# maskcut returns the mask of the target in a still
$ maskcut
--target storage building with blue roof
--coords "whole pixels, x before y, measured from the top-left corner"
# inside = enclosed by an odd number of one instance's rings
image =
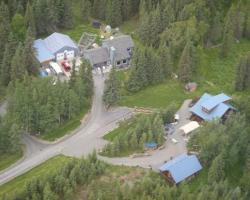
[[[167,180],[174,184],[177,184],[183,181],[189,177],[195,174],[201,170],[203,168],[202,167],[198,159],[195,155],[192,155],[182,154],[169,161],[163,165],[159,168],[160,171]]]
[[[227,112],[231,110],[235,110],[235,108],[229,104],[229,102],[232,98],[228,96],[223,93],[220,94],[215,96],[211,95],[212,94],[205,93],[196,103],[190,110],[190,111],[193,115],[194,119],[195,117],[197,121],[206,120],[204,121],[209,121],[223,118]]]
[[[41,64],[47,64],[52,61],[58,61],[66,59],[73,59],[79,52],[78,48],[74,41],[68,36],[60,33],[55,32],[46,38],[44,39],[39,39],[34,41],[35,56]]]

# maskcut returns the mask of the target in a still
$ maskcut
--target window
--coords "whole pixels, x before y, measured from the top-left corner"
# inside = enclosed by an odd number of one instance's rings
[[[122,63],[119,61],[117,61],[117,65],[120,65]]]
[[[127,62],[126,58],[124,61],[123,59],[123,64],[126,64]]]

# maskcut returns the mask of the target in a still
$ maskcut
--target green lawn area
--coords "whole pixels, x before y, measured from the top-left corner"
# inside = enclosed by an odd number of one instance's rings
[[[72,158],[67,157],[63,156],[60,155],[51,159],[36,167],[24,174],[1,186],[0,187],[0,197],[5,194],[12,193],[19,190],[23,189],[27,181],[33,180],[31,179],[33,178],[39,177],[43,177],[45,176],[49,173],[54,170],[57,170],[58,167],[62,166],[66,163],[72,159]]]
[[[5,169],[16,162],[20,159],[21,159],[23,155],[22,151],[19,152],[15,154],[1,154],[0,157],[0,171]]]
[[[119,104],[123,106],[135,107],[133,106],[142,107],[163,108],[168,106],[170,104],[175,103],[180,105],[185,99],[189,98],[198,97],[205,92],[209,92],[215,94],[220,92],[224,92],[230,95],[238,95],[236,96],[246,95],[246,92],[242,93],[235,93],[234,88],[235,70],[241,56],[246,55],[250,50],[250,40],[243,40],[239,43],[234,45],[231,52],[227,58],[221,58],[219,48],[215,48],[203,50],[199,50],[200,59],[199,64],[197,68],[197,73],[192,80],[198,83],[198,90],[194,93],[189,93],[185,92],[184,87],[179,81],[175,80],[169,80],[161,84],[155,86],[151,86],[139,92],[134,94],[130,94],[127,92],[123,92],[123,95]]]
[[[134,127],[136,126],[136,122],[137,122],[135,119],[136,117],[129,119],[125,121],[120,122],[119,127],[110,132],[103,137],[104,139],[109,141],[113,141],[115,138],[116,137],[123,134],[127,132],[129,128]],[[137,115],[137,117],[139,116],[141,115]]]
[[[86,114],[88,113],[89,109],[84,109],[78,116],[71,120],[66,123],[58,128],[52,131],[40,136],[41,139],[49,141],[55,141],[55,140],[64,136],[68,134],[74,130],[81,125],[81,121]]]

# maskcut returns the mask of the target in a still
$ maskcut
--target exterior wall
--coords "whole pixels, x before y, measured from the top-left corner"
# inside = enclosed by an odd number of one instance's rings
[[[126,58],[128,59],[123,59],[126,60],[126,63],[123,63],[123,60],[122,60],[116,61],[116,62],[115,64],[117,68],[124,68],[129,66],[130,62],[130,58]],[[117,62],[120,62],[119,66],[117,63]]]
[[[56,58],[56,62],[57,60],[57,55],[59,54],[63,54],[63,56],[62,61],[64,58],[64,52],[67,51],[74,51],[74,57],[75,57],[79,54],[79,50],[75,48],[69,47],[65,47],[59,50],[54,54]]]

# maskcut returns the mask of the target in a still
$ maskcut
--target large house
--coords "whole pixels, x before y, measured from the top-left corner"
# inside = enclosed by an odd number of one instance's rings
[[[169,182],[173,184],[177,184],[183,181],[189,177],[194,175],[202,169],[202,167],[198,159],[195,155],[192,155],[182,154],[169,161],[160,167],[160,169],[159,169],[162,174]]]
[[[78,48],[74,41],[68,36],[60,33],[55,32],[46,38],[45,39],[41,39],[35,40],[34,44],[35,52],[36,57],[41,64],[47,64],[51,62],[51,61],[55,61],[57,62],[61,60],[74,58],[79,53]]]
[[[110,65],[116,66],[119,67],[126,67],[129,65],[132,54],[133,49],[134,47],[134,43],[131,37],[127,35],[124,35],[109,39],[103,41],[102,46],[94,49],[84,50],[84,55],[85,59],[89,60],[93,67],[94,68]]]
[[[205,120],[206,121],[210,121],[216,119],[223,119],[226,115],[228,113],[233,110],[235,110],[235,108],[229,104],[229,102],[232,98],[228,96],[223,93],[220,94],[215,96],[211,95],[212,94],[205,93],[196,103],[190,110],[192,114],[192,119],[196,120],[197,121],[201,121]]]

